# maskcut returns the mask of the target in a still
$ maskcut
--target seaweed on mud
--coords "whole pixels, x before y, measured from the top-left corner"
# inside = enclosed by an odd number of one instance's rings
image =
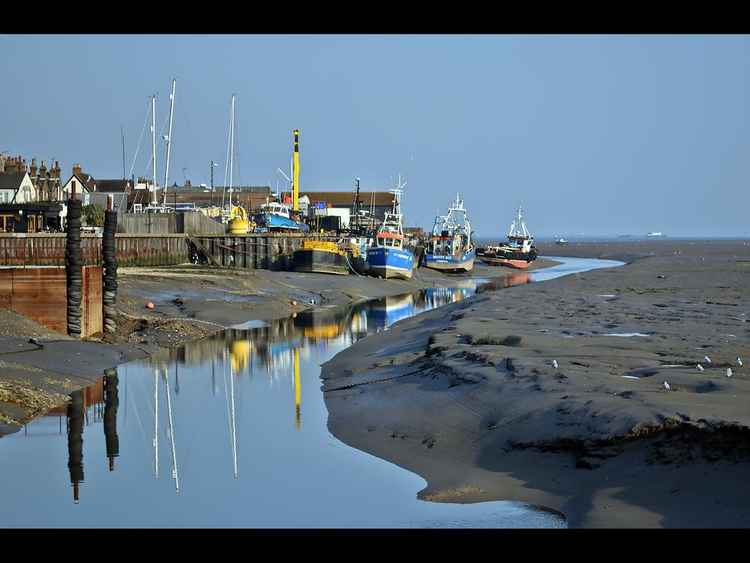
[[[710,462],[723,461],[734,463],[750,461],[750,428],[728,423],[711,423],[703,419],[692,421],[683,413],[675,417],[662,417],[661,424],[641,423],[636,425],[626,434],[605,439],[590,440],[570,438],[532,442],[509,442],[512,449],[532,449],[543,452],[562,453],[573,454],[577,468],[593,469],[598,466],[591,463],[590,458],[604,459],[611,458],[623,452],[626,445],[649,439],[646,461],[650,463],[671,464],[680,464],[702,460]]]
[[[468,343],[472,345],[495,345],[517,347],[521,345],[522,337],[517,335],[509,335],[504,337],[500,337],[484,336],[477,338],[470,336],[466,337]]]

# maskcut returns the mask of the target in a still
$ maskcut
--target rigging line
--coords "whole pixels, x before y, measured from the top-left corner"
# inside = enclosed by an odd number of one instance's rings
[[[145,121],[138,141],[137,146],[129,172],[128,177],[132,177],[132,173],[139,154],[140,149],[143,137],[148,125],[149,118],[150,112],[150,103],[149,108],[146,113]]]

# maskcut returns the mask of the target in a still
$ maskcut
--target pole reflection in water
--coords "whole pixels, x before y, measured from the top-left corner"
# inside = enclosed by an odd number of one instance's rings
[[[294,378],[295,404],[295,424],[297,429],[301,429],[301,392],[300,377],[299,354],[299,349],[295,348],[293,352],[294,356],[293,360]]]
[[[116,369],[110,369],[104,371],[104,396],[105,406],[103,422],[106,448],[106,454],[109,461],[109,470],[114,471],[114,459],[119,456],[119,440],[117,432],[117,415],[119,403],[118,394],[118,377]]]
[[[70,480],[73,487],[73,495],[75,504],[79,503],[79,483],[84,482],[83,455],[83,435],[85,416],[83,390],[79,390],[71,394],[71,400],[68,406],[67,412],[68,465],[70,476]]]

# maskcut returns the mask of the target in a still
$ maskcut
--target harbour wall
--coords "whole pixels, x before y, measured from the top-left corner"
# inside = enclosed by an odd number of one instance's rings
[[[123,214],[118,220],[118,233],[127,234],[224,234],[227,226],[210,218],[199,212],[178,212],[176,213],[147,213]]]
[[[303,234],[270,233],[239,235],[216,234],[212,235],[170,234],[127,234],[119,233],[115,236],[117,260],[120,267],[137,266],[164,266],[182,264],[196,261],[216,266],[234,268],[284,270],[291,268],[291,254],[307,240],[324,240],[335,241],[338,237]],[[65,233],[43,233],[25,234],[0,234],[0,266],[28,267],[43,266],[65,266]],[[84,234],[80,236],[84,264],[100,266],[102,262],[101,235]]]

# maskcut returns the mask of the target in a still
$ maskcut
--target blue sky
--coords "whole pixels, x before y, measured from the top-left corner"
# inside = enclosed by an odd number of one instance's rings
[[[643,234],[654,229],[673,235],[750,236],[750,133],[747,113],[750,43],[748,36],[506,36],[474,35],[127,36],[4,36],[0,36],[0,72],[5,86],[0,90],[0,151],[43,159],[58,158],[66,175],[75,161],[97,178],[122,176],[120,126],[125,128],[128,170],[146,115],[148,96],[156,91],[158,128],[167,119],[169,79],[177,77],[171,180],[208,183],[209,160],[218,161],[216,184],[223,182],[230,95],[236,93],[238,161],[234,176],[244,184],[277,184],[276,167],[288,169],[292,128],[301,128],[302,189],[351,189],[354,176],[361,177],[363,189],[386,189],[400,171],[408,181],[403,206],[407,224],[430,227],[434,216],[461,190],[479,236],[504,234],[520,202],[526,209],[527,224],[536,235],[577,234]],[[147,174],[148,143],[145,138],[133,173]],[[165,154],[159,145],[160,169]]]

